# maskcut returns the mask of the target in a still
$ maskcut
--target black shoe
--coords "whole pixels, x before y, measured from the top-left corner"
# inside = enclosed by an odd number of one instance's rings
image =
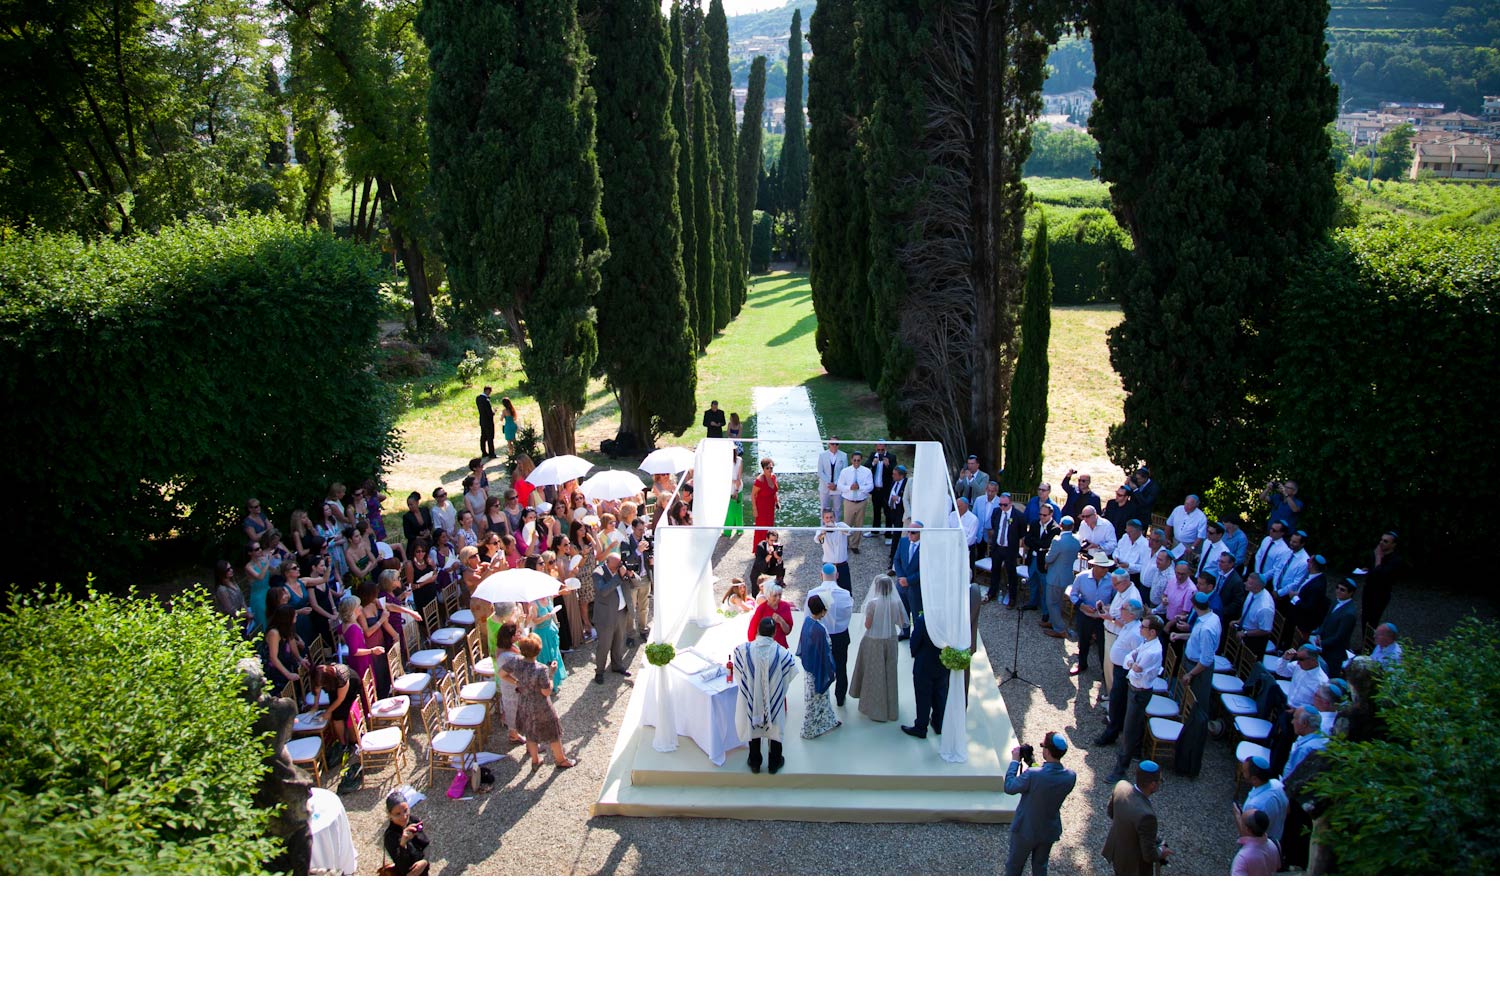
[[[594,683],[603,685],[604,680],[603,671],[596,671],[594,678]]]
[[[633,647],[638,643],[634,637],[627,638],[627,647]]]
[[[933,724],[932,729],[935,735],[942,736],[942,729]]]
[[[624,670],[611,670],[616,673],[625,678],[632,676],[631,673],[628,669]]]
[[[901,731],[912,737],[925,740],[927,735],[924,730],[918,730],[917,728],[908,726],[902,726]]]
[[[839,707],[843,707],[845,703],[844,699],[837,699],[835,704]]]
[[[761,760],[751,760],[749,763],[749,769],[755,774],[759,774],[761,770]]]
[[[1125,779],[1126,774],[1117,772],[1107,777],[1105,781],[1108,785],[1112,786],[1120,781]]]
[[[776,774],[784,765],[784,758],[776,758],[771,760],[768,766],[768,772],[771,774]]]
[[[1111,733],[1107,731],[1092,741],[1092,745],[1098,747],[1112,745],[1117,741],[1118,733]]]

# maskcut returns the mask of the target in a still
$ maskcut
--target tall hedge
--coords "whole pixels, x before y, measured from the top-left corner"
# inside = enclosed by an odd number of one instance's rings
[[[236,661],[249,653],[249,645],[233,636],[201,589],[177,597],[170,612],[153,598],[90,593],[81,601],[55,593],[19,597],[0,613],[0,782],[0,875],[243,874],[255,872],[280,849],[267,835],[269,815],[253,806],[268,749],[252,732],[258,711],[243,699]]]
[[[1046,217],[1041,215],[1031,247],[1021,310],[1019,354],[1012,383],[1003,459],[1003,486],[1013,490],[1032,490],[1041,480],[1048,411],[1050,320],[1052,290]]]
[[[1434,229],[1403,228],[1343,230],[1298,261],[1284,291],[1275,336],[1280,352],[1271,399],[1276,471],[1297,480],[1310,504],[1303,525],[1332,548],[1326,554],[1365,559],[1383,530],[1399,530],[1404,551],[1429,568],[1471,557],[1475,540],[1471,517],[1453,506],[1454,475],[1468,488],[1483,490],[1500,475],[1500,419],[1491,401],[1500,287],[1500,231]]]
[[[1116,295],[1110,279],[1115,272],[1118,255],[1129,253],[1130,239],[1110,212],[1104,209],[1061,210],[1048,206],[1049,255],[1053,281],[1053,305],[1082,305],[1115,301]]]
[[[283,527],[289,509],[319,498],[331,480],[354,481],[377,473],[399,455],[394,398],[372,370],[378,344],[378,261],[371,251],[321,233],[263,217],[236,219],[217,226],[194,221],[131,241],[86,243],[71,236],[51,235],[0,243],[0,406],[6,429],[6,523],[14,537],[46,542],[47,559],[8,560],[6,572],[14,577],[52,579],[126,570],[146,539],[174,533],[206,537],[234,526],[248,496],[256,496]]]
[[[773,218],[770,213],[755,209],[753,219],[752,238],[749,250],[749,259],[750,269],[753,274],[766,274],[769,270],[773,249]]]

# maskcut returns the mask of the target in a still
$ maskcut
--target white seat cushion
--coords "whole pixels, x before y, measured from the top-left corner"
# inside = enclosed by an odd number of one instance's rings
[[[317,703],[318,707],[326,707],[329,703],[329,692],[320,690]],[[310,693],[304,696],[304,705],[311,707],[313,703],[313,697]]]
[[[1266,746],[1251,742],[1240,742],[1235,748],[1236,760],[1242,761],[1255,756],[1265,756],[1268,760],[1270,755]]]
[[[1275,682],[1281,689],[1284,695],[1290,698],[1292,686],[1290,680],[1279,680]]]
[[[1018,565],[1014,567],[1014,574],[1020,579],[1029,579],[1029,568],[1024,565]]]
[[[1216,655],[1214,661],[1214,671],[1217,673],[1234,673],[1234,666],[1229,659],[1221,655]]]
[[[457,727],[474,727],[479,725],[485,720],[486,708],[481,704],[467,704],[457,708],[450,709],[447,714],[449,725]]]
[[[486,657],[473,664],[473,671],[478,676],[486,678],[493,678],[495,671],[493,657]]]
[[[1161,695],[1166,695],[1170,688],[1170,683],[1166,678],[1159,676],[1153,680],[1151,689],[1154,694]]]
[[[474,613],[468,609],[461,609],[450,616],[449,620],[452,625],[464,628],[472,627],[475,622]]]
[[[439,629],[431,634],[431,640],[435,645],[446,646],[455,644],[464,641],[466,634],[466,630],[462,628],[449,627]]]
[[[388,751],[396,748],[401,739],[401,733],[399,727],[386,727],[366,732],[360,742],[360,750],[376,752]]]
[[[1226,711],[1235,716],[1253,715],[1257,708],[1255,700],[1247,696],[1225,692],[1221,697],[1221,701]]]
[[[474,738],[473,732],[469,730],[445,730],[432,737],[430,744],[431,750],[436,753],[455,754],[467,751]]]
[[[410,698],[403,696],[395,696],[377,701],[371,707],[371,713],[374,718],[385,719],[397,719],[407,715],[410,707]]]
[[[318,735],[289,741],[286,745],[286,750],[294,763],[301,763],[311,761],[317,758],[321,750],[322,740]]]
[[[1148,702],[1146,711],[1149,717],[1176,717],[1179,713],[1180,707],[1176,701],[1162,695],[1153,695]]]
[[[1244,682],[1235,675],[1215,674],[1212,679],[1212,690],[1221,693],[1231,693],[1238,694],[1244,690]]]
[[[1158,740],[1165,742],[1175,742],[1179,737],[1183,729],[1183,724],[1173,719],[1151,718],[1148,724],[1152,736]]]
[[[480,702],[492,700],[496,693],[496,687],[494,681],[481,681],[464,685],[460,690],[460,698],[465,701]]]
[[[442,665],[446,660],[446,651],[441,649],[424,649],[412,653],[407,662],[413,666],[429,670]]]
[[[296,734],[318,734],[328,725],[327,717],[321,716],[315,721],[309,719],[306,714],[295,716],[292,732]]]
[[[1241,715],[1236,717],[1234,721],[1236,731],[1245,739],[1258,742],[1269,738],[1272,728],[1272,723],[1267,720],[1248,715]]]
[[[993,564],[991,557],[987,557],[976,560],[974,565],[976,569],[989,573],[992,569]]]
[[[431,683],[431,677],[423,673],[405,674],[393,680],[391,686],[392,690],[407,696],[419,694],[426,691]]]

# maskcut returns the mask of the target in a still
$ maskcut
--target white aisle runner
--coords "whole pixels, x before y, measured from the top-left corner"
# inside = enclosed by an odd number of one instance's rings
[[[752,391],[753,408],[757,418],[756,437],[772,443],[758,444],[755,462],[746,462],[746,482],[758,472],[760,458],[771,457],[775,461],[777,474],[804,473],[817,473],[818,456],[824,448],[819,442],[821,435],[807,389],[802,386],[788,387],[754,387]],[[795,440],[799,443],[776,443]]]

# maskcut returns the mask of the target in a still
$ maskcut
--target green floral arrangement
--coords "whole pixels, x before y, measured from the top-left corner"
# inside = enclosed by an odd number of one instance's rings
[[[944,667],[952,671],[963,671],[969,668],[972,654],[968,651],[950,647],[944,647],[940,653],[940,661]]]
[[[676,652],[675,648],[672,644],[658,642],[646,645],[644,649],[645,655],[649,663],[656,666],[666,666],[675,658]]]

